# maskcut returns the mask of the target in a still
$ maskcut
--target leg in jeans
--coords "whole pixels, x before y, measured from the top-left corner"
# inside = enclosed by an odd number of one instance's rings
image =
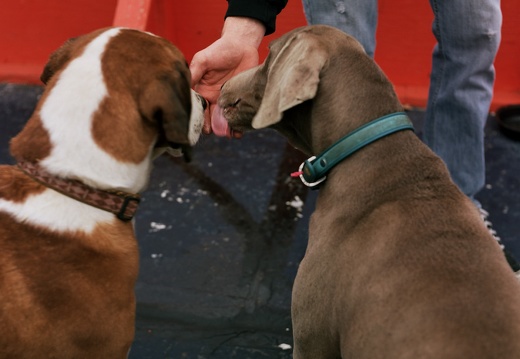
[[[484,138],[484,128],[488,115],[492,94],[495,75],[493,63],[500,43],[502,18],[499,0],[468,1],[464,0],[429,0],[434,13],[433,32],[438,42],[433,51],[432,71],[424,135],[424,140],[446,163],[454,181],[464,193],[470,197],[480,209],[480,204],[473,196],[483,188],[485,181]],[[505,248],[487,220],[488,213],[481,209],[481,214],[485,224],[501,246],[510,265],[520,278],[520,264]]]
[[[364,47],[367,54],[373,57],[375,49],[375,36],[377,24],[377,15],[378,11],[377,4],[377,0],[304,0],[302,1],[307,21],[309,25],[321,24],[333,26],[356,38]]]
[[[434,48],[430,89],[424,133],[424,140],[446,163],[453,179],[463,192],[471,198],[483,187],[485,178],[484,147],[483,143],[484,135],[483,129],[488,114],[494,80],[494,70],[493,63],[500,40],[501,19],[500,0],[469,1],[465,0],[430,0],[435,17],[433,31],[438,43]],[[334,26],[355,37],[360,41],[369,55],[373,56],[375,49],[375,35],[377,24],[377,0],[302,0],[308,24],[324,24]]]
[[[465,0],[429,0],[434,13],[433,32],[438,42],[433,51],[431,79],[424,134],[424,141],[431,148],[445,161],[454,181],[464,193],[474,200],[474,195],[483,187],[485,179],[484,146],[484,127],[489,111],[494,81],[494,69],[493,64],[500,40],[501,20],[500,0],[469,1]]]

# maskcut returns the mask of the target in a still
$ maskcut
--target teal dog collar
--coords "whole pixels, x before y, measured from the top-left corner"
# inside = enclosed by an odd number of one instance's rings
[[[337,164],[358,150],[371,143],[381,138],[393,133],[404,130],[413,130],[413,126],[407,115],[403,112],[398,112],[381,117],[355,130],[338,141],[323,152],[318,156],[312,156],[301,164],[299,170],[295,175],[299,176],[303,183],[311,188],[315,188],[326,179],[326,174]]]

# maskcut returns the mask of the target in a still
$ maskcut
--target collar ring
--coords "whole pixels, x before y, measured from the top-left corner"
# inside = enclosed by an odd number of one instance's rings
[[[315,160],[317,156],[312,156],[300,164],[299,169],[300,174],[299,177],[303,184],[312,189],[314,189],[320,184],[326,180],[327,176],[324,176],[320,178],[314,182],[308,182],[304,177],[303,173],[303,169],[306,163],[307,162],[311,162]]]

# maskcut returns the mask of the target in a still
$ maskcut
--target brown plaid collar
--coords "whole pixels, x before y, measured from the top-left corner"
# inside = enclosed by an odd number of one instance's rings
[[[19,162],[17,165],[25,174],[41,184],[71,198],[100,209],[113,213],[121,220],[126,221],[130,221],[134,216],[140,201],[140,195],[128,193],[120,191],[102,190],[91,187],[77,180],[61,178],[48,173],[36,163],[28,162]]]

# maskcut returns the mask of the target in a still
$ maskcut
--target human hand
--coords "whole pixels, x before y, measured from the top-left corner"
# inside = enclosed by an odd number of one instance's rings
[[[192,78],[192,88],[209,101],[210,105],[205,115],[204,133],[208,134],[212,132],[211,127],[211,116],[215,110],[219,110],[216,105],[222,85],[233,76],[241,72],[258,65],[259,60],[258,47],[265,33],[265,26],[258,21],[250,18],[228,17],[225,22],[221,38],[206,48],[195,54],[191,62],[190,67]],[[241,138],[241,133],[235,133],[234,137]]]

